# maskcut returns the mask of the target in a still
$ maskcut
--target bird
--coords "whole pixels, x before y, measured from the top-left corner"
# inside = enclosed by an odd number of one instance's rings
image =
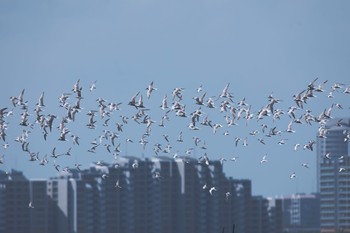
[[[140,92],[138,92],[133,96],[132,97],[129,102],[128,105],[132,106],[137,107],[136,100],[136,99]]]
[[[346,171],[346,168],[342,167],[339,168],[339,173]]]
[[[31,200],[28,205],[28,208],[34,208],[34,206]]]
[[[132,165],[133,170],[134,169],[137,169],[138,167],[138,162],[139,161],[135,160]]]
[[[289,139],[282,139],[278,142],[279,145],[283,145],[287,142],[284,142]]]
[[[292,179],[296,178],[296,175],[294,171],[290,176],[290,179]]]
[[[218,128],[222,128],[223,126],[220,124],[214,124],[213,127],[213,134],[216,134]]]
[[[298,144],[297,142],[294,146],[294,151],[296,151],[300,146],[299,142]]]
[[[225,193],[226,199],[227,200],[233,195],[229,192],[227,192]]]
[[[219,160],[221,165],[223,165],[224,162],[227,161],[225,158],[220,158]]]
[[[75,167],[76,167],[78,171],[81,171],[80,167],[83,165],[75,163]]]
[[[286,132],[290,133],[294,133],[295,132],[292,128],[293,121],[291,121],[288,125]]]
[[[213,191],[217,191],[216,187],[211,187],[209,190],[210,195],[213,195]]]
[[[309,165],[307,163],[303,163],[302,166],[306,168],[309,168]]]
[[[160,172],[157,171],[153,173],[153,177],[156,179],[162,179],[163,178],[160,173]]]
[[[264,155],[260,162],[261,163],[266,163],[268,161],[266,157],[268,156],[266,155]]]
[[[181,130],[178,136],[177,142],[181,142],[179,143],[183,142],[183,137],[182,139],[183,135],[182,137],[182,132]]]
[[[4,155],[1,155],[0,158],[0,164],[4,164]]]
[[[97,80],[95,81],[91,84],[89,89],[90,91],[91,92],[96,89],[96,84]]]
[[[265,142],[263,138],[258,138],[258,140],[260,143],[265,145]]]
[[[153,90],[157,90],[157,88],[154,88],[154,85],[153,80],[148,86],[146,89],[147,91],[146,95],[148,99],[149,99]]]
[[[119,184],[119,179],[116,181],[115,188],[117,188],[121,189],[122,188]]]
[[[235,137],[234,141],[235,143],[236,148],[238,144],[241,139],[239,137]]]
[[[54,159],[54,166],[55,168],[59,173],[60,169],[59,171],[60,166],[58,163],[57,165]]]
[[[79,145],[79,141],[77,140],[79,140],[79,136],[75,135],[71,135],[73,142],[74,146],[75,144],[78,145]]]

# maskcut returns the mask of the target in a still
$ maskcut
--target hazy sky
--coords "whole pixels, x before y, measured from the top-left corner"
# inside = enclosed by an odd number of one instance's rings
[[[132,116],[137,111],[127,104],[131,97],[139,91],[143,96],[150,115],[155,122],[145,152],[138,142],[146,127],[129,120],[118,140],[121,144],[121,154],[152,157],[154,143],[167,144],[162,135],[168,133],[172,148],[171,153],[162,155],[171,156],[178,150],[181,155],[187,148],[195,147],[192,137],[198,137],[209,146],[206,151],[197,148],[193,157],[198,157],[206,152],[211,159],[239,157],[236,162],[224,162],[224,172],[229,176],[252,179],[253,193],[268,196],[301,192],[309,193],[316,190],[315,152],[299,149],[296,153],[293,149],[295,143],[303,144],[316,139],[318,125],[293,125],[294,134],[284,133],[280,136],[270,139],[261,133],[261,124],[265,123],[284,132],[291,120],[287,114],[288,107],[295,104],[292,96],[304,90],[311,81],[317,77],[316,85],[326,80],[325,93],[317,93],[302,110],[297,111],[298,118],[309,108],[316,117],[333,103],[341,103],[344,109],[333,108],[333,117],[349,117],[349,94],[341,93],[344,89],[334,93],[334,98],[326,98],[334,83],[350,84],[350,26],[350,1],[327,1],[313,0],[273,1],[194,0],[164,1],[153,0],[107,1],[0,1],[0,74],[1,80],[0,107],[12,108],[9,96],[17,96],[25,88],[24,98],[29,102],[30,123],[35,121],[33,111],[41,93],[45,92],[45,114],[55,114],[59,117],[54,121],[55,128],[46,141],[43,140],[42,131],[36,124],[29,137],[31,151],[40,153],[41,158],[55,147],[58,154],[72,147],[72,156],[57,159],[56,163],[73,168],[76,161],[87,167],[91,162],[101,160],[112,163],[113,157],[102,145],[95,155],[87,152],[93,139],[101,135],[104,128],[100,117],[96,115],[97,125],[95,130],[86,129],[88,110],[98,110],[96,98],[103,98],[110,102],[122,102],[120,110],[112,114],[108,130],[116,131],[115,122],[121,123],[120,115]],[[183,100],[188,115],[199,107],[192,98],[207,92],[206,98],[219,95],[228,82],[235,106],[243,97],[251,107],[254,117],[247,126],[245,120],[239,120],[238,125],[227,128],[224,117],[230,113],[220,113],[220,100],[216,101],[216,109],[202,108],[204,115],[200,120],[207,116],[215,123],[225,125],[214,135],[212,130],[199,124],[200,131],[192,131],[187,128],[190,118],[181,119],[171,112],[164,128],[157,127],[164,112],[159,108],[164,94],[168,95],[168,104],[172,103],[171,91],[176,87],[184,87]],[[13,115],[6,118],[8,124],[7,141],[11,147],[0,150],[6,162],[0,168],[6,170],[13,168],[23,170],[28,177],[48,177],[56,175],[52,157],[45,167],[28,161],[28,156],[14,139],[22,133],[23,126],[19,126],[22,110],[17,106]],[[81,146],[73,145],[70,136],[67,142],[58,142],[59,132],[56,128],[66,111],[58,106],[58,97],[65,92],[70,92],[78,78],[83,89],[82,112],[77,115],[77,121],[66,124],[72,133],[80,136]],[[274,97],[283,100],[275,106],[285,111],[280,121],[272,122],[271,117],[257,121],[257,111],[268,103],[267,96],[272,93]],[[153,79],[156,89],[148,101],[145,88]],[[179,131],[183,131],[184,143],[179,145],[176,141]],[[97,89],[90,93],[89,86],[96,80]],[[234,146],[234,137],[243,138],[238,147]],[[125,145],[125,138],[133,138],[134,144]],[[260,161],[266,153],[268,162],[260,165]],[[246,136],[249,145],[245,148],[241,143]],[[248,134],[256,128],[259,132],[255,137]],[[298,177],[290,181],[289,176],[294,171]],[[285,145],[277,145],[280,139],[287,139]],[[302,168],[301,163],[309,163],[310,169]],[[196,92],[198,85],[204,85],[201,93]],[[266,145],[259,143],[258,138],[264,138]],[[69,103],[74,104],[75,99],[72,95]],[[222,135],[227,129],[231,135]]]

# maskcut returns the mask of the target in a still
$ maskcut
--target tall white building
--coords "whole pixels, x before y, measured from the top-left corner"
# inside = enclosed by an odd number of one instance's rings
[[[319,129],[327,133],[318,135],[317,140],[317,186],[320,197],[320,216],[321,232],[350,232],[350,163],[349,146],[350,124],[350,119],[333,119],[328,121],[323,128]]]

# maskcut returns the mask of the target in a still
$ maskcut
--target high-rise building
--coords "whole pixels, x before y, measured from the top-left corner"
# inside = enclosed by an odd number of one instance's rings
[[[320,216],[321,232],[350,232],[350,165],[349,146],[350,124],[350,119],[333,119],[328,121],[324,126],[319,129],[320,132],[317,138],[317,188],[320,195]]]
[[[275,198],[274,209],[276,219],[275,222],[276,231],[273,232],[306,233],[320,233],[320,211],[319,196],[316,194],[294,194],[290,196],[283,196]]]
[[[44,233],[52,232],[49,228],[49,219],[52,213],[49,208],[50,202],[49,198],[47,195],[47,180],[28,180],[22,173],[15,170],[10,171],[12,172],[6,173],[1,171],[0,176],[0,232],[24,233],[25,232],[29,233],[33,232]]]
[[[250,208],[251,212],[251,222],[254,222],[254,224],[250,224],[249,227],[249,231],[245,231],[248,232],[272,232],[272,227],[269,220],[269,211],[268,207],[269,207],[269,200],[261,196],[253,196],[251,202]]]
[[[222,165],[219,161],[212,161],[208,165],[191,158],[184,158],[174,159],[160,156],[149,159],[142,159],[130,156],[120,157],[118,164],[93,164],[87,169],[81,171],[73,170],[69,174],[51,179],[48,183],[48,194],[56,204],[59,210],[56,216],[57,232],[129,232],[139,232],[152,233],[165,232],[169,233],[182,232],[208,232],[222,232],[222,228],[231,229],[234,223],[237,229],[249,233],[248,228],[252,225],[249,208],[251,200],[251,182],[247,180],[238,180],[226,178],[223,172]]]
[[[29,203],[31,200],[29,189],[29,182],[22,173],[14,170],[9,173],[2,172],[0,180],[1,193],[0,195],[3,202],[2,212],[4,213],[1,219],[1,228],[4,230],[1,232],[8,232],[19,233],[30,232],[30,214],[33,209],[28,207]]]
[[[260,197],[251,197],[251,181],[227,178],[223,172],[223,167],[220,161],[208,161],[199,162],[195,158],[185,157],[175,159],[161,156],[148,159],[142,159],[130,156],[119,157],[118,163],[108,164],[101,163],[93,164],[88,168],[83,170],[72,169],[66,173],[48,180],[27,180],[20,172],[0,173],[0,232],[11,232],[18,233],[23,232],[78,233],[82,232],[87,233],[103,232],[108,233],[159,233],[163,232],[170,233],[196,233],[231,232],[234,225],[236,232],[247,233],[271,233],[269,217],[269,211],[267,207],[267,199]],[[34,208],[29,208],[30,201]]]

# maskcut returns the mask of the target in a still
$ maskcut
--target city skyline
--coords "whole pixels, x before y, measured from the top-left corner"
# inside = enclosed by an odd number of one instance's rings
[[[318,196],[299,194],[284,197],[270,198],[252,195],[252,185],[250,180],[233,179],[224,175],[220,161],[214,161],[209,165],[204,163],[200,164],[193,158],[174,159],[163,156],[151,159],[142,160],[136,157],[123,157],[122,163],[117,167],[110,164],[99,165],[95,164],[83,170],[74,169],[68,174],[48,179],[33,180],[27,180],[21,172],[13,171],[9,174],[0,173],[0,194],[2,202],[0,206],[7,214],[1,218],[0,231],[23,232],[130,232],[202,232],[220,232],[224,229],[230,229],[233,225],[237,231],[244,233],[280,233],[287,229],[292,232],[303,230],[312,233],[319,231],[319,223]],[[137,168],[133,167],[136,160],[138,164]],[[12,216],[16,216],[15,222]],[[16,194],[20,191],[21,195]]]
[[[0,71],[3,89],[0,94],[0,107],[15,114],[7,118],[6,142],[2,141],[0,152],[4,157],[0,169],[7,170],[14,168],[22,171],[30,178],[56,176],[55,162],[61,169],[81,163],[83,168],[97,161],[113,162],[114,158],[102,144],[96,154],[89,153],[90,142],[99,137],[104,129],[102,119],[98,115],[95,131],[87,128],[89,110],[100,110],[96,99],[103,98],[109,102],[122,103],[119,111],[113,112],[108,129],[112,132],[117,132],[116,123],[121,123],[120,114],[129,117],[129,122],[115,144],[121,143],[120,156],[130,155],[149,158],[154,155],[153,145],[160,142],[163,150],[167,143],[163,135],[167,134],[173,148],[167,156],[171,157],[179,150],[180,156],[190,148],[195,148],[193,136],[206,141],[207,150],[197,148],[191,155],[197,159],[207,153],[210,160],[225,158],[224,171],[227,176],[252,180],[253,193],[265,196],[284,195],[300,192],[309,193],[316,191],[316,152],[301,148],[311,140],[316,141],[319,124],[313,121],[311,126],[304,122],[300,125],[293,122],[292,133],[283,132],[281,136],[269,138],[263,133],[261,124],[266,123],[269,130],[276,126],[277,130],[286,131],[291,120],[287,112],[290,106],[297,106],[292,97],[308,88],[309,83],[317,78],[315,85],[324,84],[324,92],[314,93],[317,97],[309,99],[303,108],[295,111],[297,117],[303,116],[308,108],[314,117],[338,103],[343,109],[333,106],[332,118],[346,118],[350,115],[348,94],[342,93],[349,84],[349,48],[350,32],[347,26],[349,3],[345,1],[332,2],[267,1],[264,5],[257,1],[249,3],[221,1],[216,3],[208,1],[200,4],[195,1],[170,3],[149,1],[95,3],[91,1],[75,3],[66,2],[41,4],[38,0],[29,6],[18,2],[0,3],[2,29],[0,33],[1,38]],[[28,155],[15,140],[25,127],[19,125],[22,112],[20,106],[14,107],[9,98],[13,96],[18,97],[24,88],[24,99],[28,102],[29,123],[34,123],[34,128],[26,127],[31,133],[28,140],[30,149],[42,159],[47,153],[49,162],[44,167],[37,162],[28,162]],[[66,142],[58,141],[61,132],[56,128],[68,110],[58,107],[61,93],[72,93],[68,102],[72,106],[76,104],[76,94],[71,91],[79,78],[82,89],[81,112],[77,114],[77,121],[66,124],[70,132]],[[247,125],[244,119],[237,120],[238,125],[227,126],[225,116],[230,116],[229,112],[220,113],[220,105],[225,98],[216,99],[228,83],[234,100],[230,104],[239,110],[239,101],[246,99],[247,109],[251,106],[253,117]],[[149,143],[144,151],[138,142],[145,130],[131,119],[137,110],[128,104],[132,96],[139,92],[143,95],[145,105],[154,123]],[[172,105],[172,92],[174,88],[184,88],[182,104],[186,106],[187,119],[181,119],[175,115],[175,110],[169,113],[170,120],[165,122],[165,127],[158,126],[165,111],[159,109],[165,94],[168,98],[168,106]],[[52,132],[45,142],[40,126],[34,122],[36,104],[43,91],[45,104],[42,115],[57,114]],[[201,129],[197,132],[188,129],[191,114],[200,107],[193,98],[201,96],[206,92],[205,101],[214,96],[216,109],[212,109],[202,106],[203,114],[198,125]],[[274,106],[285,111],[280,120],[273,121],[272,116],[257,120],[259,110],[269,104],[270,94],[281,101]],[[212,130],[200,124],[207,115],[215,123],[223,125],[214,136]],[[55,147],[57,154],[66,153],[71,146],[71,155],[55,159],[50,157]],[[150,98],[146,98],[146,89],[152,80],[157,90],[153,91]],[[80,145],[74,145],[71,137],[74,133],[79,136]],[[334,98],[327,97],[336,83],[342,86],[333,92]],[[185,142],[179,146],[177,140],[181,131]],[[89,88],[97,79],[96,88],[90,92]],[[242,138],[237,147],[234,141],[236,137]],[[293,146],[297,143],[301,145],[295,153]],[[135,144],[125,143],[127,138],[132,139]],[[246,137],[249,146],[241,145]],[[238,157],[235,163],[229,160],[234,156]],[[201,84],[203,91],[198,93],[197,89]],[[289,178],[295,171],[296,179]],[[266,162],[261,163],[265,155]],[[230,135],[223,135],[227,130]],[[3,147],[8,142],[9,148]]]

